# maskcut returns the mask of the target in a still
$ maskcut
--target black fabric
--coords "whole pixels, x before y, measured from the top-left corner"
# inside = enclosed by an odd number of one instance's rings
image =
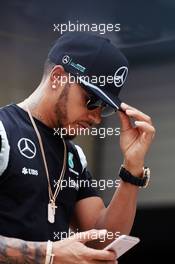
[[[27,113],[16,105],[13,104],[0,109],[0,118],[5,128],[9,142],[10,148],[10,154],[8,166],[6,170],[0,177],[0,234],[6,236],[19,238],[30,241],[40,241],[55,240],[55,234],[63,232],[68,232],[70,222],[76,202],[81,199],[93,196],[98,196],[97,191],[89,186],[77,188],[77,186],[69,187],[67,183],[71,180],[77,182],[84,178],[91,182],[92,178],[87,169],[83,169],[76,149],[72,142],[66,141],[68,153],[71,153],[73,163],[71,169],[68,160],[64,179],[68,186],[61,190],[57,198],[56,203],[58,207],[56,210],[56,220],[54,224],[49,223],[47,219],[47,207],[49,199],[48,192],[48,186],[47,179],[37,137]],[[59,177],[61,172],[63,161],[63,154],[64,148],[62,140],[59,136],[54,135],[54,130],[41,123],[39,120],[35,119],[36,124],[42,137],[48,165],[52,188],[55,190],[55,184]],[[35,155],[25,148],[26,141],[31,150],[37,150]]]

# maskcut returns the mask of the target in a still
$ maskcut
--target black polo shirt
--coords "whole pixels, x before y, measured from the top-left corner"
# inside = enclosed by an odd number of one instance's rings
[[[27,112],[26,112],[16,105],[13,104],[0,109],[1,132],[5,133],[10,147],[8,161],[3,169],[0,168],[1,173],[0,178],[0,234],[6,236],[19,238],[30,241],[43,241],[59,239],[61,233],[68,233],[70,222],[76,202],[81,199],[93,196],[98,196],[97,192],[91,185],[92,178],[87,169],[86,159],[80,147],[76,146],[71,142],[66,140],[67,151],[68,153],[66,170],[64,180],[64,187],[60,192],[56,200],[57,210],[56,208],[55,224],[48,223],[47,212],[47,208],[49,200],[47,178],[37,137],[30,120]],[[63,163],[64,146],[62,140],[58,135],[54,135],[54,130],[48,127],[38,120],[34,119],[41,135],[45,151],[50,177],[51,185],[54,192],[56,187],[56,183],[60,176]],[[86,182],[85,187],[82,183],[84,179]]]

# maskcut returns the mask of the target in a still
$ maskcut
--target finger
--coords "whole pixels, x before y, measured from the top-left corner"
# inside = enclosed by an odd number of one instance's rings
[[[119,262],[114,261],[94,261],[96,262],[92,262],[92,264],[115,264]]]
[[[152,124],[151,118],[147,115],[140,111],[136,110],[132,110],[128,109],[130,110],[126,110],[126,114],[130,117],[134,118],[140,121],[146,121],[147,123]]]
[[[92,264],[118,264],[118,262],[114,261],[105,261],[98,260],[90,262]]]
[[[113,263],[116,259],[117,258],[115,252],[107,250],[100,250],[92,249],[88,248],[88,253],[90,253],[90,255],[91,259],[96,260],[97,260],[105,261],[106,264],[106,261],[112,261]]]
[[[122,110],[126,111],[128,109],[133,110],[137,109],[132,106],[123,102],[122,102],[121,106]]]
[[[137,128],[138,128],[143,132],[145,133],[143,134],[145,141],[146,139],[150,139],[152,140],[154,138],[155,134],[155,128],[151,125],[146,122],[142,121],[135,121],[135,124]]]
[[[122,109],[123,109],[128,116],[133,117],[136,119],[145,121],[151,124],[152,124],[151,118],[148,115],[137,109],[124,103],[122,103],[123,107]]]
[[[131,109],[131,110],[135,108],[133,107],[132,106],[127,104],[123,102],[122,101],[121,107],[123,111],[126,111],[127,109]]]
[[[77,241],[80,242],[85,243],[89,241],[100,239],[102,237],[104,238],[106,236],[107,232],[108,231],[104,229],[100,230],[99,230],[94,229],[90,230],[83,232],[76,233],[75,235],[69,237],[70,241],[72,239]]]
[[[123,132],[131,128],[132,128],[132,126],[130,122],[130,120],[126,114],[122,112],[119,112],[118,110],[118,114],[121,126],[121,131]]]

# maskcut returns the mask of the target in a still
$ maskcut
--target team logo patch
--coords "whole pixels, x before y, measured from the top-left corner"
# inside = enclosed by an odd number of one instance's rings
[[[19,140],[17,145],[20,152],[20,154],[29,159],[31,159],[35,157],[36,155],[36,148],[35,144],[29,139],[27,138],[22,138]]]
[[[114,83],[116,87],[120,87],[125,83],[128,73],[128,68],[125,66],[120,67],[115,73],[114,76]]]
[[[74,156],[70,151],[68,154],[68,163],[70,168],[73,169],[74,167],[73,156]]]
[[[80,72],[84,73],[84,72],[86,69],[87,68],[81,65],[82,64],[77,63],[74,61],[72,59],[69,55],[64,55],[62,58],[62,63],[64,64],[68,64],[69,65]]]

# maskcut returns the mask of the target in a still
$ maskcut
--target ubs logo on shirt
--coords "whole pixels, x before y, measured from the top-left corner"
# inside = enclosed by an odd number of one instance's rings
[[[22,170],[22,174],[27,175],[39,176],[38,175],[38,170],[27,168],[25,166]]]

